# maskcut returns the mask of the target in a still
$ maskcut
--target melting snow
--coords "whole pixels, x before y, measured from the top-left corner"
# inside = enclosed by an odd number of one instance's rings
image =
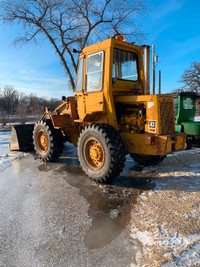
[[[28,155],[27,153],[23,153],[12,151],[9,150],[9,144],[10,136],[10,132],[1,131],[1,128],[0,131],[0,172],[7,167],[11,165],[12,160],[23,157],[26,155]]]

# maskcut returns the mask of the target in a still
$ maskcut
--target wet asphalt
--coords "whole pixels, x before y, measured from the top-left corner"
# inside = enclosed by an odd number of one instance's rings
[[[76,150],[72,145],[66,144],[62,157],[58,161],[45,164],[37,160],[34,153],[22,159],[13,160],[12,165],[3,170],[0,174],[0,266],[71,266],[116,266],[129,266],[135,256],[134,245],[130,239],[130,230],[129,226],[131,211],[136,203],[139,196],[143,191],[153,189],[154,185],[149,179],[133,177],[130,173],[140,171],[139,167],[129,157],[124,172],[110,184],[98,184],[89,179],[82,171],[79,165]]]

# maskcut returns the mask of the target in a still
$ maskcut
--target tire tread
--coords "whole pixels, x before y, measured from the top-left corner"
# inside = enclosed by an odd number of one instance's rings
[[[61,134],[60,130],[54,129],[51,120],[40,120],[35,124],[33,132],[33,140],[34,148],[39,159],[40,158],[42,161],[47,162],[52,161],[60,157],[63,151],[64,145],[63,146],[62,133]],[[42,128],[46,131],[49,141],[50,141],[50,145],[49,152],[45,155],[41,154],[37,146],[37,143],[35,139],[38,126],[39,127],[44,127]]]
[[[125,162],[125,148],[122,140],[120,135],[112,126],[105,124],[93,124],[91,125],[87,125],[82,131],[79,137],[78,142],[78,153],[80,164],[84,172],[92,179],[99,182],[108,182],[112,180],[122,172]],[[85,161],[83,157],[82,156],[80,145],[82,137],[87,131],[94,131],[99,133],[103,138],[109,151],[111,160],[109,168],[106,172],[102,174],[101,169],[98,171],[96,171],[95,175],[88,173],[88,167],[85,163]],[[96,178],[96,173],[99,172],[99,176],[100,177]]]

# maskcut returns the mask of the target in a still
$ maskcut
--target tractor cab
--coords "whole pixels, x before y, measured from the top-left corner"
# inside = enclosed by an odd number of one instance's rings
[[[176,123],[178,124],[187,121],[194,121],[194,119],[196,112],[196,106],[197,94],[194,92],[181,92],[178,96],[174,98],[174,102],[176,114]]]
[[[183,132],[187,134],[187,139],[192,141],[190,142],[195,143],[197,143],[195,141],[199,140],[200,134],[200,122],[196,122],[195,119],[196,111],[198,96],[195,92],[181,92],[178,96],[174,98],[175,116],[176,114],[175,125],[175,130],[178,132]]]
[[[115,128],[119,129],[118,113],[117,115],[114,96],[121,95],[143,95],[144,93],[143,53],[143,48],[139,46],[120,40],[112,38],[106,40],[90,46],[83,49],[79,57],[78,68],[76,82],[75,94],[77,102],[77,108],[78,116],[81,121],[91,121],[91,119],[101,117],[101,121],[106,121]]]

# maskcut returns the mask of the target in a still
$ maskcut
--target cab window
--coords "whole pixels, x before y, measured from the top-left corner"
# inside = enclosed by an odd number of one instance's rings
[[[178,97],[174,97],[174,106],[175,116],[177,116],[178,108]]]
[[[83,78],[83,58],[80,58],[78,66],[78,69],[76,83],[76,92],[80,92],[82,90]]]
[[[86,91],[95,91],[102,90],[103,82],[103,66],[104,54],[102,50],[101,52],[100,52],[93,54],[87,56],[86,61]]]
[[[184,98],[183,99],[183,109],[186,110],[190,110],[194,108],[194,100],[192,98],[186,97]]]
[[[114,51],[113,62],[113,73],[112,78],[116,78],[120,80],[136,81],[138,80],[137,61],[137,56],[135,53],[123,50],[117,49],[115,47]]]

